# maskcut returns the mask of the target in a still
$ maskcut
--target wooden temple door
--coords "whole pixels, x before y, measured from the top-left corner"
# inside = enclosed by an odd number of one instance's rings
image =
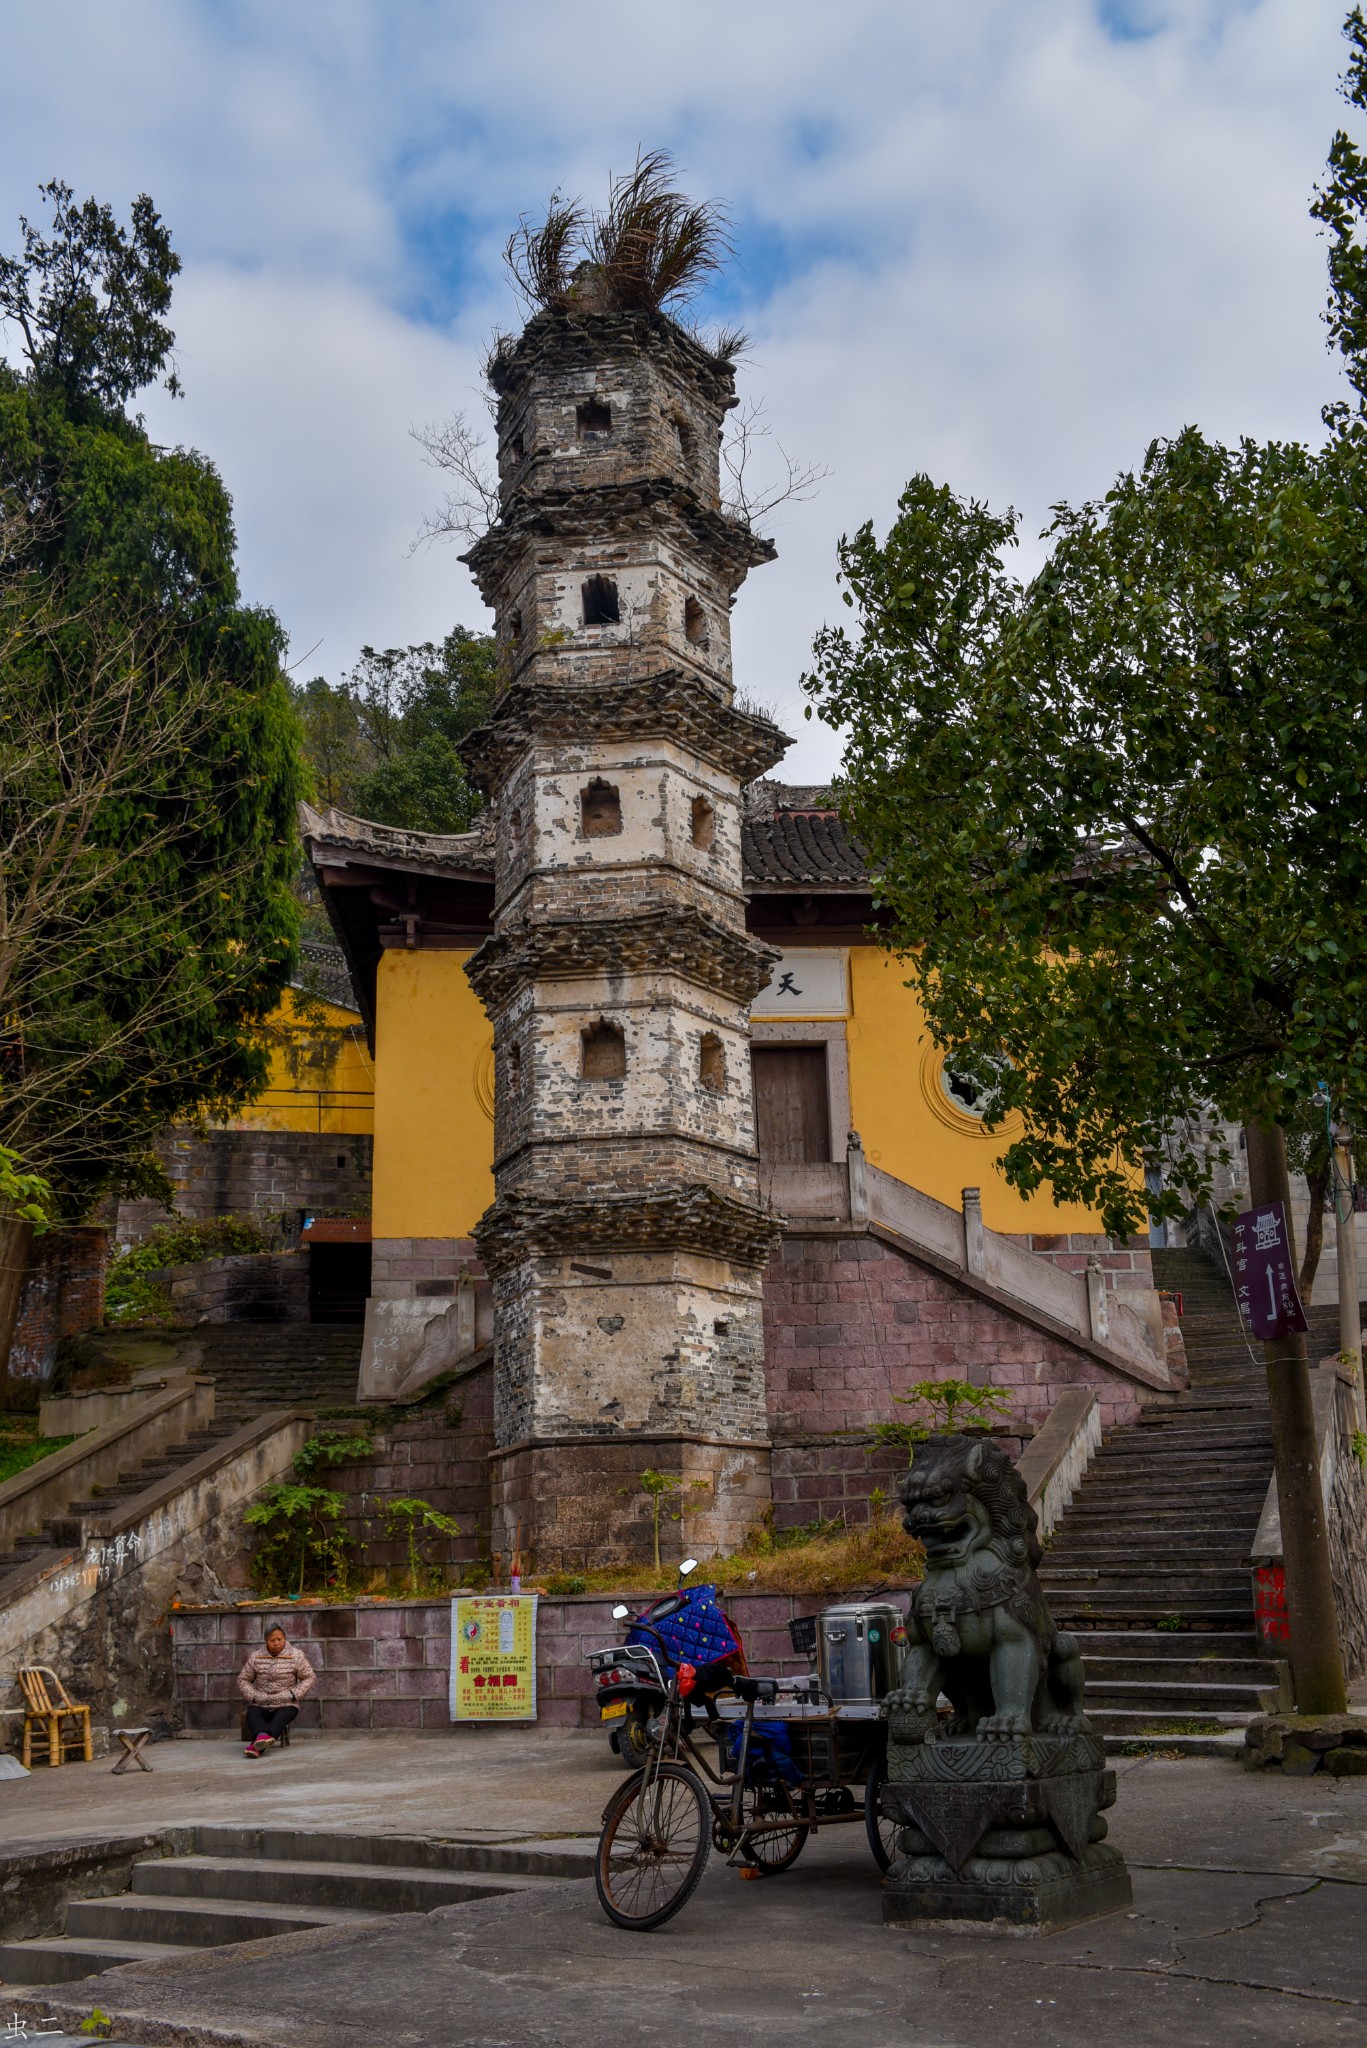
[[[830,1118],[826,1046],[752,1046],[754,1096],[759,1156],[765,1165],[828,1163],[831,1159]]]

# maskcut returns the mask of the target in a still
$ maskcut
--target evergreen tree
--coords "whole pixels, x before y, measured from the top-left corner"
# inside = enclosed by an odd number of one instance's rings
[[[336,687],[317,677],[295,693],[317,799],[377,822],[427,832],[452,833],[467,830],[480,809],[481,798],[466,779],[459,744],[487,716],[497,679],[494,639],[456,626],[439,647],[432,643],[381,651],[366,647],[356,668]]]
[[[43,187],[53,218],[46,233],[22,222],[23,253],[0,261],[0,311],[20,343],[19,360],[0,364],[0,1137],[52,1183],[57,1215],[79,1220],[106,1191],[160,1186],[150,1143],[167,1123],[242,1105],[264,1082],[267,1061],[257,1033],[291,976],[297,930],[295,804],[304,787],[277,620],[238,597],[230,501],[212,465],[193,450],[156,448],[125,405],[158,376],[175,390],[167,312],[179,261],[149,198],[135,201],[129,231],[93,199],[78,207],[66,185]]]

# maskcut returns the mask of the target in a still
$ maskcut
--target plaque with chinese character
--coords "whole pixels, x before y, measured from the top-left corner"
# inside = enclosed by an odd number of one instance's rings
[[[1239,1214],[1234,1223],[1234,1284],[1241,1314],[1256,1338],[1267,1341],[1295,1332],[1305,1332],[1308,1326],[1298,1292],[1284,1206],[1277,1201]]]

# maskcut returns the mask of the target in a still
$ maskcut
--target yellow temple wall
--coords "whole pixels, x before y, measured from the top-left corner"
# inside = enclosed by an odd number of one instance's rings
[[[852,1122],[872,1163],[941,1202],[958,1209],[963,1187],[980,1187],[984,1224],[998,1232],[1101,1233],[1102,1225],[1096,1213],[1076,1204],[1054,1205],[1046,1190],[1027,1201],[1004,1181],[995,1163],[1019,1127],[1014,1118],[996,1132],[985,1132],[977,1120],[955,1109],[942,1087],[942,1060],[929,1038],[920,1001],[906,983],[907,967],[876,946],[859,946],[850,950],[850,1014],[846,1029]]]
[[[267,1085],[256,1102],[231,1120],[234,1128],[370,1136],[374,1128],[375,1072],[358,1012],[320,1000],[300,998],[292,988],[286,990],[267,1027],[270,1046],[270,1071]]]
[[[378,970],[376,1012],[375,1148],[372,1229],[374,1239],[444,1239],[466,1237],[493,1197],[493,1059],[491,1026],[463,971],[469,951],[391,949],[382,954]]]
[[[466,951],[392,949],[383,954],[378,974],[373,1233],[376,1239],[465,1238],[493,1196],[492,1143],[493,1056],[491,1027],[464,974]],[[846,1023],[851,1118],[872,1164],[957,1209],[964,1186],[980,1187],[985,1222],[996,1231],[1100,1234],[1100,1217],[1079,1205],[1054,1206],[1044,1191],[1028,1202],[1005,1184],[995,1164],[1012,1131],[990,1133],[954,1106],[943,1090],[940,1057],[929,1040],[920,1003],[905,983],[905,968],[874,946],[849,950],[849,1013]]]

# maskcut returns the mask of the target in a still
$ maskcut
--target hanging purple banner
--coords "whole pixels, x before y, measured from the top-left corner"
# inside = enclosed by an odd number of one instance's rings
[[[1235,1286],[1240,1312],[1256,1337],[1264,1341],[1307,1330],[1305,1314],[1299,1298],[1283,1204],[1276,1202],[1239,1214],[1234,1223],[1235,1257]]]

